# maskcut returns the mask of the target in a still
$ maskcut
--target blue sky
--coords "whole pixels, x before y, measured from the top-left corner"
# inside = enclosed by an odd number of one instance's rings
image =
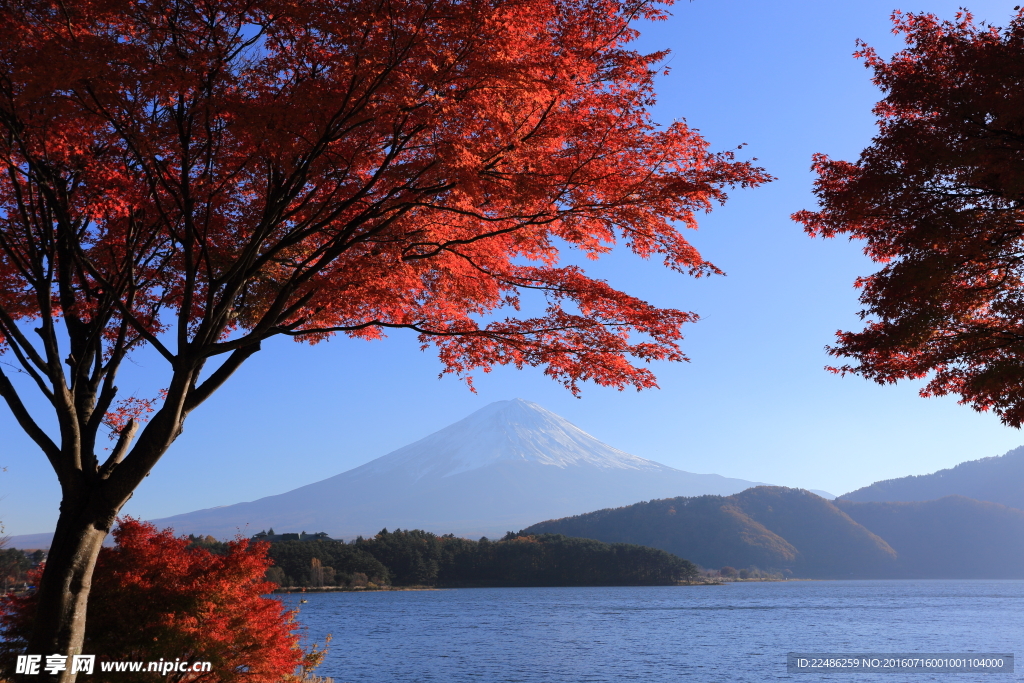
[[[851,57],[858,37],[887,54],[901,46],[888,18],[894,8],[952,16],[963,0],[895,4],[895,0],[821,1],[697,0],[676,5],[670,21],[641,25],[640,50],[671,49],[671,74],[658,80],[657,121],[685,118],[719,150],[747,143],[744,153],[756,157],[779,180],[764,188],[734,193],[728,205],[705,217],[691,241],[728,276],[696,280],[665,271],[659,264],[616,253],[588,270],[655,304],[697,311],[704,319],[686,330],[685,349],[692,363],[655,365],[661,388],[640,393],[585,387],[579,400],[535,370],[500,370],[476,377],[476,395],[451,376],[439,380],[440,363],[405,333],[374,344],[340,339],[312,347],[281,339],[269,344],[221,392],[190,417],[183,434],[126,506],[125,513],[154,518],[273,495],[345,471],[431,433],[493,401],[519,397],[538,402],[611,445],[681,469],[843,493],[882,479],[929,472],[967,460],[1001,454],[1024,443],[1024,435],[949,399],[921,399],[914,384],[881,387],[855,377],[840,378],[824,371],[825,349],[837,329],[858,326],[854,277],[874,270],[855,243],[809,239],[788,217],[793,211],[812,207],[810,157],[814,151],[852,160],[869,141],[874,129],[870,108],[879,96],[862,64]],[[56,479],[42,457],[5,412],[0,413],[1,519],[13,535],[52,530],[60,497]],[[120,387],[147,396],[160,383],[161,361],[142,353]],[[999,25],[1010,19],[1012,3],[985,1],[970,5],[977,18]]]

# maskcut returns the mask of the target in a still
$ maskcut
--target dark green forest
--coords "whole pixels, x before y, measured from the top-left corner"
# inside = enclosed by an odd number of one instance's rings
[[[371,538],[358,538],[353,543],[331,540],[272,542],[269,552],[275,563],[268,574],[269,579],[283,586],[317,587],[321,586],[372,587],[380,585],[455,587],[643,585],[673,585],[695,580],[699,574],[696,565],[659,549],[620,543],[609,543],[554,534],[530,535],[507,534],[502,540],[492,541],[485,538],[475,541],[450,535],[440,536],[420,530],[385,530]]]

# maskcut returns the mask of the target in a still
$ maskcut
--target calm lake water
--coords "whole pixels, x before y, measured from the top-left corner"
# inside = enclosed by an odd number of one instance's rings
[[[413,592],[336,593],[282,596],[287,605],[298,607],[306,638],[322,642],[328,632],[335,637],[318,675],[334,677],[336,683],[537,683],[700,682],[829,681],[902,683],[938,680],[958,683],[1024,681],[1024,581],[817,581],[813,582],[745,583],[700,587],[465,589]],[[785,653],[792,652],[827,652],[1014,653],[1018,658],[1015,674],[842,673],[826,674],[787,674]]]

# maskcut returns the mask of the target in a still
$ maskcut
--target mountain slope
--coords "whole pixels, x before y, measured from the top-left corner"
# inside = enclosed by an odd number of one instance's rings
[[[856,521],[885,539],[897,551],[899,572],[901,578],[1012,579],[1024,578],[1024,511],[989,502],[978,501],[960,496],[949,496],[936,500],[921,502],[865,502],[835,501],[836,506]]]
[[[755,565],[763,569],[788,569],[800,577],[872,577],[892,574],[897,555],[886,542],[859,524],[830,502],[807,491],[780,487],[761,486],[728,496],[680,497],[649,502],[536,524],[523,530],[528,534],[553,533],[591,538],[608,542],[624,542],[657,547],[707,567]]]
[[[965,462],[949,469],[941,470],[931,474],[880,481],[868,486],[843,495],[838,499],[858,502],[903,502],[935,500],[946,496],[955,495],[996,503],[1024,510],[1024,446],[1010,451],[1004,455]]]
[[[756,483],[712,474],[693,474],[649,461],[608,446],[562,418],[536,404],[518,399],[493,403],[434,434],[347,472],[288,492],[250,502],[198,511],[153,521],[160,526],[171,526],[179,533],[198,533],[229,536],[241,529],[246,535],[272,526],[278,531],[325,531],[338,538],[374,534],[382,528],[419,528],[439,533],[498,536],[538,520],[667,496],[735,493]]]

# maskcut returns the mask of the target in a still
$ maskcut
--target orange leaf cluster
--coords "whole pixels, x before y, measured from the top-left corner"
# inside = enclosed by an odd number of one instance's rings
[[[628,360],[682,359],[676,344],[689,313],[655,308],[559,264],[559,249],[572,248],[596,257],[620,241],[643,257],[658,256],[670,268],[698,275],[717,271],[681,236],[678,226],[695,227],[695,215],[725,200],[725,187],[758,185],[770,178],[760,169],[709,150],[700,135],[679,122],[662,129],[650,120],[654,66],[664,55],[627,50],[636,17],[660,18],[664,10],[650,0],[345,0],[225,0],[136,2],[104,0],[63,3],[34,0],[1,10],[0,115],[8,134],[0,144],[6,172],[0,176],[0,334],[8,335],[19,318],[62,316],[101,330],[110,354],[147,341],[170,360],[184,353],[203,359],[252,346],[277,333],[314,341],[337,332],[373,339],[394,328],[412,329],[438,347],[447,371],[462,372],[495,364],[539,365],[570,387],[585,379],[612,386],[652,386],[654,378]],[[515,307],[524,288],[544,291],[550,305],[541,317],[482,322],[502,307]],[[168,342],[167,331],[176,330],[176,351]]]
[[[171,530],[159,532],[150,524],[123,517],[114,533],[117,546],[101,550],[94,578],[83,653],[98,656],[93,680],[121,680],[125,673],[102,674],[99,661],[165,661],[212,662],[210,673],[171,673],[166,680],[184,683],[276,683],[294,674],[298,666],[312,663],[299,647],[293,615],[277,600],[262,596],[274,588],[263,576],[271,563],[266,555],[269,544],[239,540],[229,544],[229,552],[221,557],[201,548],[190,548],[185,538],[175,538]],[[31,626],[37,601],[35,595],[5,598],[2,625],[8,658],[18,654]]]

